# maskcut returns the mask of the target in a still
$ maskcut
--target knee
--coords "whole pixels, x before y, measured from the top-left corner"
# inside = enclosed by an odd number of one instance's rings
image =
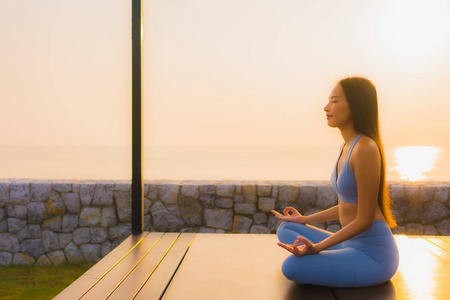
[[[285,222],[281,223],[278,227],[276,232],[278,239],[280,239],[280,235],[282,235],[282,234],[285,229],[287,222]]]
[[[293,255],[291,256],[290,256],[284,261],[282,265],[281,270],[284,276],[289,280],[299,283],[305,283],[306,278],[303,278],[306,272],[301,263],[301,258],[300,258]]]

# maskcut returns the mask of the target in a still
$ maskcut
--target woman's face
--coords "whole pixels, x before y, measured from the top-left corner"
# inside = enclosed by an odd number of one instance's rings
[[[340,84],[337,84],[332,90],[330,94],[328,104],[323,108],[326,113],[327,121],[328,126],[333,127],[343,128],[352,123],[351,112],[346,98],[343,89]]]

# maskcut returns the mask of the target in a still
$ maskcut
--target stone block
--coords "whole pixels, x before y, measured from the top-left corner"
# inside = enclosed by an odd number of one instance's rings
[[[148,198],[144,197],[144,214],[149,214],[150,210],[151,202]]]
[[[58,234],[48,230],[44,230],[43,233],[43,238],[44,248],[45,252],[49,252],[60,249],[59,239]],[[40,256],[39,254],[38,258]]]
[[[20,247],[20,253],[21,252],[36,259],[45,254],[43,239],[28,239],[21,242],[20,246],[18,244],[16,250],[17,251],[10,251],[13,252],[18,252]]]
[[[94,263],[98,262],[101,258],[101,246],[99,245],[89,244],[85,244],[80,246],[80,249],[87,263]]]
[[[10,198],[9,203],[14,204],[26,204],[31,201],[30,200],[30,184],[26,182],[12,182],[11,187]]]
[[[20,249],[19,242],[15,234],[9,233],[0,233],[0,251],[14,252],[18,252]]]
[[[8,252],[0,252],[0,266],[9,266],[12,262],[13,254]]]
[[[47,254],[47,255],[49,259],[54,265],[58,265],[66,263],[67,261],[63,251],[62,250],[58,250]]]
[[[25,254],[21,253],[15,253],[14,255],[12,264],[15,265],[33,265],[35,261],[35,259]]]
[[[236,203],[244,203],[244,199],[242,195],[236,195],[233,197],[233,201]]]
[[[441,221],[437,223],[436,224],[435,226],[438,231],[440,235],[444,235],[446,236],[450,235],[450,219],[447,218],[447,219]]]
[[[266,223],[268,219],[266,213],[255,213],[253,216],[253,223],[259,225]]]
[[[115,209],[112,207],[104,207],[106,208],[102,208],[101,227],[106,228],[113,226],[115,226],[117,223],[117,219]]]
[[[64,252],[69,264],[78,264],[86,262],[83,255],[77,246],[74,242],[70,242],[64,249]]]
[[[280,224],[284,222],[280,220],[275,217],[276,216],[270,215],[269,218],[268,222],[268,226],[267,226],[270,231],[270,232],[275,233]]]
[[[131,182],[116,182],[114,189],[115,191],[128,192],[131,194]],[[144,196],[145,194],[145,189],[144,191]]]
[[[31,201],[34,202],[44,202],[48,200],[51,195],[52,191],[52,184],[47,182],[42,182],[38,183],[31,183]]]
[[[4,208],[0,208],[0,221],[5,220],[6,218],[6,212]]]
[[[431,202],[434,198],[435,191],[435,187],[429,186],[421,186],[419,190],[419,201],[423,203],[427,202]]]
[[[19,241],[32,238],[35,239],[42,238],[42,234],[41,227],[38,225],[28,225],[21,229],[16,235]]]
[[[104,257],[111,252],[112,248],[112,245],[110,241],[108,240],[104,242],[101,245],[101,256]]]
[[[256,191],[256,185],[252,184],[246,184],[242,186],[242,194],[245,202],[248,203],[252,204],[256,204],[257,200]]]
[[[80,209],[81,205],[80,200],[78,193],[63,193],[62,196],[63,201],[69,213],[76,214],[80,213]]]
[[[438,186],[435,191],[434,200],[437,201],[444,203],[448,202],[449,200],[449,187],[447,186]]]
[[[258,201],[258,209],[264,212],[269,212],[274,209],[275,209],[276,200],[275,198],[261,197]]]
[[[192,198],[186,197],[181,195],[180,197],[179,195],[178,203],[181,217],[188,226],[197,226],[202,225],[202,207],[199,201],[196,200]]]
[[[294,185],[289,185],[283,184],[279,186],[279,197],[278,197],[280,202],[293,202],[298,198],[299,192],[299,187],[298,187]]]
[[[52,263],[47,256],[43,255],[37,259],[35,263],[36,265],[40,266],[44,266],[52,264]]]
[[[260,197],[270,197],[271,195],[272,187],[273,186],[269,184],[265,184],[261,183],[262,184],[256,184],[257,191],[257,195]]]
[[[422,219],[424,214],[424,209],[422,204],[418,203],[413,203],[410,207],[406,216],[405,219],[406,222],[421,222]]]
[[[407,213],[409,208],[409,201],[406,199],[401,198],[399,199],[393,199],[393,206],[396,211],[398,211],[399,214],[404,217]]]
[[[423,223],[426,224],[433,223],[442,219],[450,217],[450,210],[444,205],[440,202],[434,201],[425,205],[425,211],[423,217]]]
[[[152,228],[152,222],[151,215],[145,215],[144,218],[144,231],[152,231],[151,226]]]
[[[271,233],[271,229],[270,231],[269,228],[263,225],[253,225],[250,230],[250,233],[259,234],[267,234]]]
[[[102,228],[96,227],[92,227],[91,229],[90,227],[91,238],[91,242],[95,244],[99,244],[104,242],[108,238],[108,234],[106,230]]]
[[[44,230],[48,230],[56,232],[61,232],[62,230],[62,220],[61,216],[56,216],[56,217],[46,220],[42,225],[42,229]]]
[[[253,215],[256,211],[256,206],[255,204],[247,203],[236,203],[234,206],[234,210],[236,214],[251,215]]]
[[[11,233],[17,233],[21,230],[26,226],[26,221],[24,220],[13,218],[8,218],[7,221],[8,231]]]
[[[317,200],[316,205],[322,209],[329,208],[337,204],[337,199],[338,199],[337,195],[335,191],[331,185],[322,185],[317,187]]]
[[[188,184],[183,184],[181,187],[181,194],[184,196],[189,197],[195,199],[199,199],[199,187],[198,185]]]
[[[205,222],[208,227],[230,230],[232,229],[233,217],[233,211],[230,209],[206,209],[204,213],[204,218]]]
[[[179,185],[177,184],[169,183],[167,184],[161,184],[158,186],[159,190],[159,194],[162,201],[166,204],[176,204],[177,202],[178,195],[179,191]]]
[[[76,228],[78,227],[79,223],[79,216],[77,215],[67,215],[67,214],[62,217],[62,232],[71,232]]]
[[[179,230],[184,224],[182,220],[176,216],[170,213],[160,202],[155,202],[151,208],[151,214],[153,222],[153,228],[158,231],[169,232],[175,232]],[[194,216],[191,221],[196,223],[196,217]]]
[[[404,195],[404,187],[401,185],[390,185],[389,187],[390,195],[391,199],[398,199],[403,197]]]
[[[424,228],[424,234],[427,235],[439,235],[439,233],[433,225],[425,225]]]
[[[116,190],[115,195],[117,206],[117,211],[118,213],[119,221],[123,223],[127,222],[131,222],[132,217],[131,200],[131,191],[117,191]]]
[[[252,219],[242,216],[236,216],[234,217],[233,226],[233,233],[248,233],[250,228],[252,224]]]
[[[70,182],[60,181],[62,182],[55,182],[52,184],[52,188],[56,191],[60,193],[64,193],[71,192],[72,190],[72,186]]]
[[[217,196],[225,198],[230,198],[234,196],[234,186],[231,184],[218,184],[216,187],[216,192]]]
[[[199,233],[215,233],[215,230],[212,228],[202,227],[199,229]]]
[[[213,184],[201,184],[199,188],[200,188],[201,195],[202,194],[215,194],[216,192],[216,186]]]
[[[47,213],[51,216],[55,216],[62,215],[65,213],[66,209],[63,201],[62,198],[59,193],[54,191],[47,202],[46,207]]]
[[[26,219],[27,213],[27,206],[25,205],[7,205],[6,208],[6,214],[10,217],[21,219]]]
[[[112,183],[97,183],[94,194],[92,203],[95,205],[104,206],[111,206],[113,203],[114,191],[114,187]]]
[[[80,186],[80,190],[79,192],[81,204],[84,207],[88,206],[91,204],[95,190],[96,184],[94,183],[85,183]]]
[[[91,241],[91,236],[90,229],[88,228],[78,228],[73,231],[72,239],[74,243],[78,245],[88,243]]]
[[[101,221],[101,209],[97,207],[87,207],[82,209],[80,214],[79,225],[82,227],[94,227],[100,225]]]
[[[419,194],[419,186],[405,186],[404,188],[404,192],[406,197],[410,202],[414,202],[418,200],[417,199]]]
[[[278,199],[279,195],[279,186],[275,184],[273,184],[272,187],[272,193],[271,197]]]
[[[70,233],[60,233],[62,234],[58,234],[58,237],[60,248],[65,248],[72,240],[72,236],[74,236]]]
[[[204,208],[213,208],[215,204],[216,195],[205,195],[200,197],[200,201],[203,205]]]
[[[179,206],[176,204],[172,205],[165,205],[165,208],[172,214],[180,218],[181,218],[181,215]]]
[[[121,241],[127,237],[131,234],[131,224],[119,224],[119,225],[112,227],[109,228],[109,239],[115,241]]]
[[[158,194],[158,188],[157,184],[151,184],[149,185],[148,198],[153,201],[157,200]]]
[[[31,224],[41,224],[47,217],[47,213],[45,208],[45,204],[41,202],[32,202],[27,205],[28,217],[28,222]]]
[[[233,200],[230,198],[217,198],[215,201],[215,206],[219,208],[229,208],[233,207]]]
[[[406,225],[406,230],[407,234],[412,235],[422,235],[424,232],[424,225],[417,223],[410,223]]]
[[[341,226],[336,224],[332,224],[334,225],[329,225],[326,230],[334,233],[340,230],[341,228]]]
[[[299,195],[296,201],[296,202],[302,210],[303,209],[314,206],[316,202],[316,199],[317,187],[312,185],[302,184],[304,185],[300,185],[299,190]]]
[[[11,184],[8,182],[0,182],[0,208],[4,207],[7,203],[8,205],[10,201],[10,188]]]

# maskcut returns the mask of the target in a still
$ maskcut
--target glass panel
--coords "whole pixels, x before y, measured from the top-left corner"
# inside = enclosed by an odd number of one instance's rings
[[[75,1],[46,0],[40,1],[14,0],[0,2],[0,39],[2,43],[0,94],[2,109],[0,124],[2,131],[0,142],[0,178],[11,177],[30,178],[127,179],[131,177],[131,8],[130,1],[113,0]]]
[[[426,180],[449,180],[449,165],[450,140],[446,137],[450,131],[449,113],[450,75],[450,4],[446,1],[281,1],[271,0],[221,1],[199,0],[149,0],[144,2],[144,92],[145,178],[150,179],[219,179],[286,180],[329,179],[342,140],[338,130],[327,128],[324,109],[330,91],[337,80],[350,75],[363,75],[372,80],[378,88],[382,135],[385,145],[389,180],[400,180],[395,154],[398,147],[423,146],[438,148],[439,153],[433,163],[434,169],[427,173]]]

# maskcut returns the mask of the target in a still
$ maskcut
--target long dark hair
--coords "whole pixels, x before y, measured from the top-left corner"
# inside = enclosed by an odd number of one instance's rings
[[[378,196],[378,202],[381,210],[390,228],[393,228],[397,226],[396,222],[391,210],[392,202],[389,196],[386,180],[386,170],[384,150],[380,135],[378,115],[378,107],[377,92],[373,83],[368,79],[360,77],[349,77],[338,81],[344,91],[350,110],[352,114],[352,118],[356,131],[370,137],[378,146],[381,158],[381,167],[380,182]]]

